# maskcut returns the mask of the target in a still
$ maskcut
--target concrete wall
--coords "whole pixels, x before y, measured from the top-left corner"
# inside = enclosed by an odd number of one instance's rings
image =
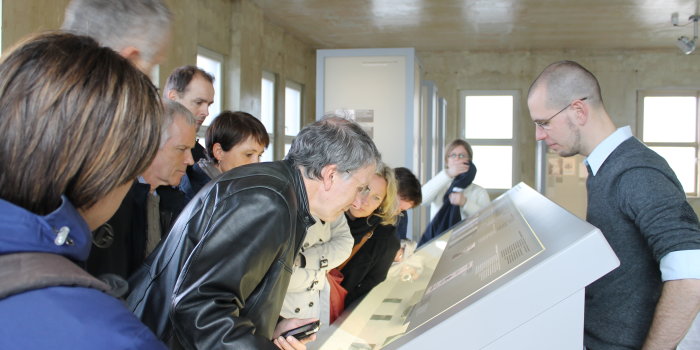
[[[489,53],[464,51],[450,52],[418,52],[421,61],[425,79],[435,81],[441,94],[448,100],[447,112],[446,141],[460,136],[458,126],[459,90],[519,90],[522,96],[519,119],[521,127],[517,132],[518,142],[519,162],[515,170],[520,172],[520,180],[534,187],[535,142],[534,127],[530,119],[526,101],[526,94],[532,80],[550,63],[564,59],[575,60],[591,70],[599,79],[606,107],[617,126],[630,125],[637,135],[637,91],[647,89],[660,89],[683,88],[700,89],[700,55],[684,55],[674,48],[663,51],[591,51],[493,52]],[[700,199],[689,199],[697,213],[700,209]],[[570,201],[582,200],[575,196],[571,196]]]
[[[637,133],[637,91],[644,89],[683,88],[700,89],[700,55],[685,56],[670,47],[667,51],[609,51],[477,52],[464,51],[446,52],[417,52],[425,79],[434,81],[440,94],[448,100],[445,141],[458,137],[458,106],[459,90],[520,90],[521,94],[517,150],[519,155],[515,171],[519,173],[519,180],[534,187],[535,140],[526,105],[526,92],[532,80],[546,65],[556,60],[569,59],[579,61],[599,77],[608,111],[618,125],[630,125]],[[260,115],[260,84],[263,70],[275,73],[278,81],[278,106],[284,106],[284,81],[288,79],[304,85],[303,115],[305,124],[314,120],[315,92],[315,49],[264,18],[262,11],[249,0],[165,0],[174,13],[173,38],[165,60],[160,67],[160,85],[176,66],[195,63],[197,47],[201,46],[224,55],[225,80],[222,91],[217,91],[217,96],[223,98],[223,109],[245,110],[255,115]],[[58,28],[62,22],[64,9],[69,0],[35,0],[9,1],[2,1],[2,46],[4,50],[29,33]],[[278,142],[277,155],[281,156],[283,142]],[[690,199],[697,212],[700,200]],[[276,127],[276,134],[284,132],[281,122]],[[283,108],[277,108],[278,116],[284,113]]]
[[[172,40],[165,59],[160,66],[160,86],[163,86],[170,72],[178,66],[196,63],[197,47],[201,46],[224,56],[224,78],[222,91],[216,91],[216,98],[223,98],[222,109],[247,111],[256,116],[260,116],[260,95],[262,70],[277,74],[279,103],[278,115],[283,116],[284,82],[289,79],[304,86],[303,100],[304,124],[314,120],[315,93],[315,49],[264,18],[262,11],[249,0],[165,0],[173,13]],[[21,38],[33,32],[58,29],[62,23],[64,10],[70,0],[37,0],[9,1],[2,1],[2,47],[4,51]],[[281,135],[284,126],[278,122],[276,133]],[[278,150],[280,158],[284,142],[277,142],[282,147]]]
[[[63,21],[63,17],[64,9],[70,0],[28,0],[24,1],[10,0],[5,0],[1,2],[2,4],[2,52],[4,52],[15,43],[22,38],[33,32],[51,30],[59,28]]]

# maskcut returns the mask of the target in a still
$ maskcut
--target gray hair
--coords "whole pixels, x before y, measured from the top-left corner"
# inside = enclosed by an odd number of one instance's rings
[[[170,127],[176,117],[184,119],[187,125],[196,125],[197,120],[192,113],[184,106],[178,102],[167,99],[162,99],[164,110],[164,114],[163,123],[161,131],[161,135],[160,148],[170,139]]]
[[[304,167],[304,177],[312,179],[320,179],[322,170],[325,166],[335,164],[341,173],[354,171],[369,165],[379,166],[381,162],[381,156],[374,143],[364,130],[356,123],[335,115],[327,115],[320,120],[303,128],[294,140],[286,158],[292,161],[293,165]]]
[[[172,14],[162,0],[71,0],[65,11],[64,23],[60,29],[74,34],[90,36],[103,45],[119,51],[128,46],[133,46],[139,49],[145,61],[152,63],[158,49],[163,45],[169,31]]]

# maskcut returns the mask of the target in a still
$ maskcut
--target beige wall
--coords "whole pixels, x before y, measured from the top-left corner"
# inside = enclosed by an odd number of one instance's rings
[[[641,89],[685,88],[700,89],[700,55],[682,55],[671,47],[666,51],[616,51],[474,52],[465,51],[449,52],[418,52],[424,78],[435,82],[441,96],[447,99],[446,141],[458,136],[458,103],[459,89],[486,90],[520,90],[521,94],[518,139],[519,163],[516,167],[520,180],[534,187],[535,142],[534,133],[526,107],[526,93],[531,81],[548,64],[559,59],[573,59],[588,67],[600,80],[606,105],[615,122],[619,125],[629,124],[637,132],[637,91]],[[304,124],[314,120],[315,92],[315,50],[301,39],[292,36],[282,28],[266,20],[261,10],[249,0],[166,0],[174,14],[173,39],[166,59],[161,65],[160,84],[175,67],[185,64],[194,64],[198,45],[224,55],[225,84],[222,91],[217,91],[217,96],[223,97],[223,109],[245,110],[255,115],[260,115],[260,88],[262,71],[266,70],[276,74],[278,83],[278,105],[283,106],[284,81],[288,79],[304,85]],[[29,33],[58,28],[62,21],[64,9],[69,0],[24,0],[20,1],[2,1],[2,46],[4,50]],[[697,212],[700,207],[700,200],[690,199]],[[275,131],[279,135],[284,127],[279,122]],[[278,142],[277,154],[281,155],[282,142]],[[284,113],[283,108],[278,108],[278,115]]]
[[[4,0],[2,3],[2,52],[24,37],[31,33],[40,31],[51,30],[59,28],[63,20],[64,9],[70,0],[26,0],[22,1],[10,0]]]
[[[264,18],[261,10],[249,0],[165,0],[174,15],[171,43],[165,60],[160,65],[160,87],[171,71],[179,66],[196,62],[197,47],[201,46],[224,56],[224,83],[221,91],[216,91],[216,98],[223,98],[222,109],[243,110],[259,117],[260,111],[260,96],[262,69],[277,74],[279,102],[283,107],[284,82],[287,78],[303,85],[304,91],[303,112],[304,124],[314,120],[315,92],[315,49]],[[69,0],[2,1],[2,46],[4,50],[21,38],[33,32],[58,29],[62,23],[64,10]],[[276,128],[277,135],[284,131],[281,123]],[[282,142],[278,142],[280,157],[283,147]],[[285,112],[281,106],[277,112],[280,116]]]
[[[534,127],[530,120],[526,102],[527,89],[532,81],[543,68],[555,61],[565,59],[578,61],[594,73],[600,81],[604,101],[611,116],[618,126],[629,125],[637,135],[637,91],[644,89],[685,88],[700,89],[700,55],[685,56],[671,46],[667,51],[610,51],[600,52],[582,51],[502,52],[484,53],[464,51],[454,52],[418,52],[426,79],[436,81],[439,93],[448,100],[447,114],[446,141],[458,137],[458,106],[459,90],[519,90],[521,94],[518,139],[519,163],[515,170],[520,172],[520,180],[534,187],[535,142]],[[696,211],[700,211],[700,200],[690,199]],[[571,201],[580,200],[572,195]]]

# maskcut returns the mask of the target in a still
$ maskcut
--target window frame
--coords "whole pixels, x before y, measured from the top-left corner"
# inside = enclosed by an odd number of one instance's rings
[[[224,110],[223,98],[224,74],[224,56],[212,50],[199,46],[197,48],[196,61],[201,56],[212,61],[216,61],[219,65],[219,72],[218,73],[207,72],[215,77],[213,84],[215,93],[213,103],[210,107],[210,113],[205,122],[200,129],[198,137],[204,137],[206,129],[216,116]],[[216,106],[218,108],[218,112],[211,112],[212,106]],[[204,69],[198,65],[197,68]]]
[[[520,156],[516,147],[519,143],[518,131],[520,126],[519,118],[520,112],[520,104],[521,94],[519,90],[474,90],[464,89],[459,91],[459,121],[458,125],[459,129],[459,137],[466,140],[471,146],[510,146],[512,151],[511,178],[511,186],[515,186],[519,177],[517,165],[520,161]],[[466,110],[466,96],[511,96],[513,100],[512,123],[512,138],[508,139],[466,139],[466,118],[465,114]],[[497,196],[507,191],[509,189],[491,188],[485,188],[491,197]],[[445,140],[446,143],[452,140]],[[475,156],[480,159],[478,155]],[[482,162],[480,160],[476,163]]]
[[[285,82],[285,94],[284,99],[285,103],[284,114],[284,120],[282,124],[286,129],[287,121],[287,106],[288,102],[287,89],[298,89],[299,95],[299,102],[298,100],[299,110],[298,109],[299,116],[298,125],[297,125],[299,132],[303,124],[303,120],[304,110],[303,106],[304,92],[304,85],[293,80],[287,79]],[[287,135],[285,130],[284,141],[285,149],[284,156],[286,156],[286,145],[289,144],[290,146],[296,136],[297,135]],[[290,85],[296,85],[291,87]]]
[[[264,80],[272,81],[271,118],[271,127],[265,126],[268,132],[270,143],[265,152],[266,153],[271,155],[268,161],[273,161],[277,160],[276,151],[276,131],[275,133],[277,122],[277,91],[278,79],[277,74],[267,70],[262,70],[260,79],[261,83],[260,91],[261,95],[260,102],[261,109],[259,119],[264,124],[262,109],[263,107],[263,84]]]
[[[641,141],[648,147],[691,147],[695,148],[695,156],[696,160],[694,177],[695,191],[685,193],[687,198],[700,198],[700,171],[698,157],[700,154],[700,90],[690,89],[649,89],[647,90],[639,90],[637,101],[638,112],[636,134]],[[644,99],[647,97],[694,97],[696,104],[696,119],[695,142],[648,142],[643,139],[644,131]]]

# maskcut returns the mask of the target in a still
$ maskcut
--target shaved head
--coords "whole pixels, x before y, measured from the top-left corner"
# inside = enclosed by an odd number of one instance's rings
[[[570,103],[574,100],[586,97],[589,104],[593,106],[602,106],[602,101],[599,83],[593,74],[578,63],[571,61],[560,61],[552,64],[545,68],[531,85],[528,94],[528,99],[533,93],[533,91],[543,88],[545,93],[546,99],[545,103],[548,108],[560,108]]]

